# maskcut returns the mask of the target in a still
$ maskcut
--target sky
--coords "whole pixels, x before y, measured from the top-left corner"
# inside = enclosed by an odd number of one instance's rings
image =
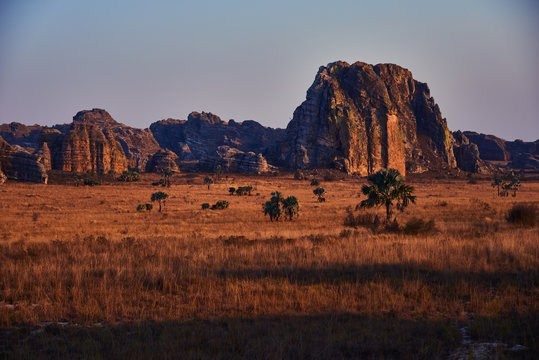
[[[185,119],[191,111],[213,112],[225,120],[255,120],[266,126],[286,128],[296,107],[300,105],[320,66],[336,61],[398,64],[412,71],[415,79],[427,83],[451,130],[470,130],[497,135],[506,139],[536,140],[539,135],[539,3],[534,0],[452,0],[307,1],[209,0],[190,1],[140,0],[121,1],[35,0],[0,0],[0,123],[16,122],[46,125],[71,122],[75,113],[83,109],[104,108],[118,121],[134,127],[146,128],[154,121],[167,118]]]

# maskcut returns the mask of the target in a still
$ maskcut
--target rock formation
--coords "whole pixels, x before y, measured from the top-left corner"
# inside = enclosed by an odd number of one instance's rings
[[[0,135],[5,141],[11,145],[16,145],[20,146],[24,148],[35,148],[39,145],[38,142],[38,138],[43,128],[42,126],[38,125],[31,125],[29,126],[15,122],[8,124],[0,124]]]
[[[6,176],[2,171],[0,168],[0,185],[2,185],[7,181],[7,177]]]
[[[489,174],[495,171],[495,167],[480,158],[480,153],[478,147],[475,143],[470,142],[470,141],[462,132],[458,131],[453,133],[454,143],[453,149],[458,168],[469,172],[485,174]]]
[[[469,140],[477,145],[481,159],[491,161],[501,162],[501,164],[505,163],[506,167],[516,169],[535,169],[539,168],[539,140],[532,142],[525,142],[521,140],[509,141],[504,140],[493,135],[480,134],[475,132],[467,131],[463,133]]]
[[[166,149],[159,150],[154,154],[148,162],[146,168],[146,172],[159,172],[163,169],[169,168],[174,171],[179,171],[179,168],[177,164],[178,156],[173,152],[165,148]]]
[[[295,110],[293,119],[288,125],[285,139],[281,144],[279,161],[289,168],[341,168],[349,173],[368,174],[385,167],[395,168],[403,173],[407,171],[418,172],[440,167],[456,167],[456,162],[453,152],[451,135],[437,105],[431,97],[428,86],[413,79],[411,72],[394,64],[381,64],[374,66],[359,62],[350,65],[339,61],[320,68],[313,84],[307,92],[306,100]]]
[[[38,161],[37,157],[18,145],[12,146],[5,141],[0,136],[0,169],[8,179],[44,183],[46,184],[48,180],[48,176],[44,165]]]
[[[267,128],[254,121],[236,122],[232,120],[225,122],[212,113],[204,113],[192,112],[188,117],[187,121],[171,119],[163,120],[152,124],[150,128],[154,136],[160,145],[170,149],[178,155],[180,160],[188,162],[185,166],[189,168],[193,166],[192,161],[196,162],[199,170],[213,171],[217,165],[221,165],[224,171],[255,172],[264,172],[269,168],[263,154],[267,149],[281,139],[284,131],[280,129]]]

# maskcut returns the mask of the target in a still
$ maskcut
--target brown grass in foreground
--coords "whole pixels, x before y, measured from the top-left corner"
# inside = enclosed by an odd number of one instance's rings
[[[418,202],[398,217],[401,225],[413,217],[436,222],[436,230],[424,236],[382,232],[374,233],[365,227],[351,228],[343,226],[347,207],[357,205],[362,181],[321,182],[327,193],[327,203],[318,203],[308,182],[288,178],[240,177],[223,181],[208,188],[202,184],[203,175],[192,184],[174,185],[163,190],[170,194],[164,214],[136,212],[136,204],[148,202],[151,193],[162,189],[148,185],[156,180],[149,176],[139,183],[106,185],[91,188],[60,185],[9,184],[0,189],[0,328],[0,355],[4,346],[13,356],[24,357],[25,351],[47,357],[68,356],[144,356],[145,352],[166,356],[272,358],[407,357],[431,358],[447,355],[460,344],[459,327],[468,326],[473,339],[529,346],[526,357],[539,351],[539,232],[537,227],[517,227],[506,222],[506,214],[514,203],[539,203],[539,183],[524,183],[517,198],[498,199],[487,181],[470,184],[463,181],[427,182],[415,183]],[[299,220],[272,223],[261,213],[262,205],[274,190],[298,197],[301,209]],[[253,196],[229,196],[228,186],[254,185]],[[214,203],[221,198],[230,202],[229,209],[221,211],[201,210],[201,203]],[[50,326],[33,337],[31,327],[48,321],[70,323],[65,327]],[[146,350],[139,350],[142,339],[146,342]],[[89,342],[86,348],[73,345]],[[57,343],[46,345],[53,337]]]

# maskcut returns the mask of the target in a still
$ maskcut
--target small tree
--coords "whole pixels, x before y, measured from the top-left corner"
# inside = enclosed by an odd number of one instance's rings
[[[170,187],[171,185],[171,184],[170,180],[173,174],[174,173],[172,169],[168,168],[162,168],[161,170],[162,176],[163,174],[162,185],[165,187]]]
[[[497,187],[497,195],[500,196],[500,188],[503,184],[503,180],[499,177],[496,177],[493,181],[491,185],[493,187]]]
[[[299,204],[298,199],[294,196],[290,196],[288,197],[282,201],[282,207],[284,212],[287,217],[288,215],[288,217],[291,222],[294,216],[294,215],[299,216]]]
[[[412,195],[414,188],[405,184],[404,179],[397,169],[382,169],[375,173],[370,175],[367,179],[370,185],[364,185],[361,192],[369,197],[360,203],[360,207],[366,207],[385,206],[386,210],[386,223],[389,224],[391,219],[393,202],[396,202],[396,208],[402,211],[411,203],[415,203],[416,197]]]
[[[311,181],[310,185],[313,186],[319,186],[319,181],[315,178],[314,177]]]
[[[169,195],[161,191],[154,193],[151,196],[151,201],[153,202],[158,201],[159,205],[159,210],[157,211],[161,212],[162,210],[162,205],[164,208],[166,201],[166,200],[169,196]]]
[[[325,194],[325,189],[321,187],[319,187],[314,190],[313,191],[314,194],[318,196],[318,201],[321,202],[325,202],[325,198],[323,196],[324,192]]]
[[[229,187],[229,191],[230,195],[233,195],[235,192],[237,190],[233,187]]]
[[[203,203],[201,206],[203,211],[204,210],[205,210],[210,208],[210,204],[208,203]]]
[[[134,182],[139,181],[140,177],[138,172],[130,171],[124,171],[118,178],[117,180],[119,181],[126,182]]]
[[[211,184],[215,183],[214,182],[212,178],[210,177],[205,177],[204,182],[204,184],[206,184],[208,188],[209,191]]]

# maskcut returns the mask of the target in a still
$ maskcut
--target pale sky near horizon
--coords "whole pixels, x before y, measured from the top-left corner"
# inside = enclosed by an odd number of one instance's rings
[[[536,140],[539,136],[539,6],[535,0],[469,0],[439,1],[414,0],[348,1],[262,1],[254,0],[148,1],[0,0],[0,123],[16,122],[47,125],[69,122],[78,110],[104,107],[120,123],[143,128],[155,121],[170,117],[184,120],[191,111],[207,111],[218,115],[224,120],[255,120],[266,126],[285,128],[296,107],[303,101],[319,67],[333,61],[380,63],[396,63],[412,71],[415,79],[427,83],[451,130],[470,130],[497,135],[506,139]]]

